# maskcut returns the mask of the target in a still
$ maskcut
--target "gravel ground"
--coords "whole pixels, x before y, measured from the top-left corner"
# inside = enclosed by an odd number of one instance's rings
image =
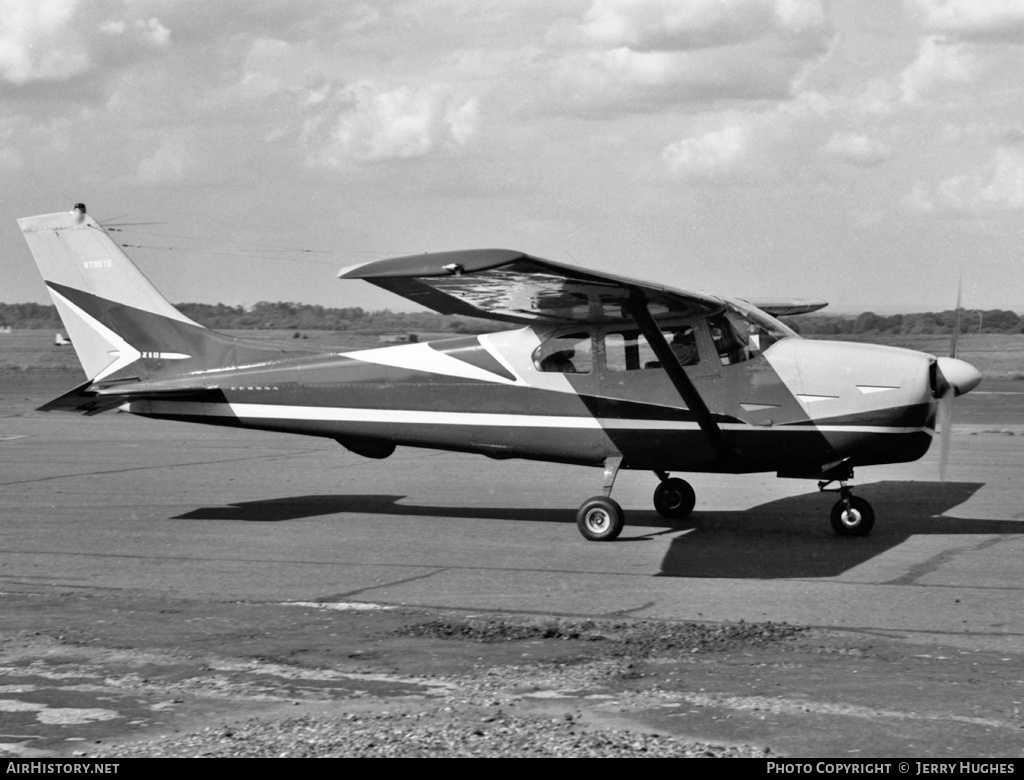
[[[412,713],[383,713],[367,717],[353,715],[339,719],[301,717],[268,722],[254,719],[177,738],[135,743],[113,751],[89,754],[96,757],[277,757],[288,758],[380,757],[765,757],[767,752],[748,746],[710,745],[662,735],[625,730],[590,730],[582,727],[571,713],[562,718],[518,717],[499,712],[481,717],[475,722],[447,707],[431,711]]]
[[[694,623],[667,623],[655,621],[574,620],[570,619],[516,618],[498,619],[485,617],[473,619],[437,619],[405,626],[396,631],[396,635],[491,642],[542,639],[578,640],[603,643],[602,651],[607,655],[645,657],[683,652],[706,652],[731,649],[743,645],[761,646],[795,637],[807,630],[784,623],[744,623],[713,625]]]
[[[382,711],[368,711],[354,700],[351,712],[339,715],[307,714],[282,718],[254,717],[184,734],[126,743],[87,754],[92,757],[698,757],[767,757],[770,749],[748,745],[707,744],[649,730],[608,728],[569,703],[553,702],[549,710],[565,709],[557,715],[521,711],[524,692],[569,690],[578,692],[599,689],[611,679],[642,678],[641,665],[665,659],[785,642],[805,630],[784,624],[665,624],[654,621],[590,620],[482,617],[469,619],[434,619],[403,626],[390,634],[397,636],[485,643],[560,640],[593,643],[593,649],[574,663],[544,662],[492,667],[471,675],[438,675],[447,692],[440,701],[391,700]],[[636,704],[668,695],[655,690],[638,690],[629,694]]]

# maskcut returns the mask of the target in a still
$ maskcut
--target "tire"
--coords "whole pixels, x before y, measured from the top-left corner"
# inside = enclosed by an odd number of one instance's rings
[[[875,518],[873,508],[865,499],[854,496],[850,498],[850,509],[847,513],[841,500],[833,506],[830,519],[832,528],[840,536],[867,536],[873,528]]]
[[[624,514],[620,505],[612,499],[604,496],[597,496],[589,499],[582,504],[577,513],[577,525],[580,532],[585,538],[591,541],[612,541],[618,537],[624,527]]]
[[[659,484],[654,493],[654,507],[660,516],[670,519],[682,519],[688,517],[694,509],[696,500],[695,492],[690,484],[681,478],[669,478]]]

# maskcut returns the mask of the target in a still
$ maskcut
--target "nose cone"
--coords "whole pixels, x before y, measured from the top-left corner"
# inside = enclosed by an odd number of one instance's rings
[[[947,357],[938,357],[937,362],[939,371],[946,382],[954,391],[957,396],[970,392],[982,381],[982,374],[972,365],[959,359]]]

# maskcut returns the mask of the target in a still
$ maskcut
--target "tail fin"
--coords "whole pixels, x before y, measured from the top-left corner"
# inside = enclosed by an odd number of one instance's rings
[[[94,380],[111,376],[143,357],[165,360],[181,360],[195,356],[203,334],[212,334],[176,310],[131,261],[98,223],[86,214],[85,205],[79,204],[70,212],[25,218],[18,221],[87,377]]]

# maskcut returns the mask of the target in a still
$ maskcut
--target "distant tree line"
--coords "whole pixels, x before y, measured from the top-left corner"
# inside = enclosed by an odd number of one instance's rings
[[[53,329],[61,327],[56,311],[55,306],[32,303],[23,303],[19,304],[0,304],[0,326],[10,326],[16,329]]]
[[[457,315],[443,315],[432,312],[416,312],[366,311],[360,307],[340,308],[285,302],[274,303],[262,301],[249,308],[221,304],[185,303],[175,305],[183,314],[201,325],[218,330],[266,329],[273,330],[329,330],[377,333],[406,332],[441,333],[478,333],[494,330],[494,322]],[[8,325],[15,329],[59,329],[63,328],[54,306],[33,303],[15,304],[0,304],[0,326]]]
[[[956,326],[956,310],[884,316],[869,312],[852,317],[833,315],[811,314],[788,318],[784,318],[784,322],[798,332],[806,336],[903,335],[950,334]],[[961,309],[959,331],[963,333],[982,331],[988,333],[1024,333],[1024,320],[1015,312],[997,309],[982,311]]]
[[[186,303],[176,305],[182,313],[204,326],[219,330],[265,329],[280,330],[329,330],[377,333],[415,332],[426,333],[478,333],[495,330],[496,324],[490,321],[455,315],[443,315],[431,312],[366,311],[359,307],[337,308],[286,302],[273,303],[263,301],[249,308],[219,304]],[[869,335],[947,334],[952,332],[956,318],[955,310],[884,316],[867,311],[855,317],[835,315],[809,314],[783,319],[798,333],[814,337]],[[17,304],[0,304],[0,326],[8,325],[16,329],[62,329],[54,306],[31,303]],[[960,325],[961,332],[1010,333],[1024,332],[1024,320],[1015,312],[995,309],[985,311],[961,310]]]

